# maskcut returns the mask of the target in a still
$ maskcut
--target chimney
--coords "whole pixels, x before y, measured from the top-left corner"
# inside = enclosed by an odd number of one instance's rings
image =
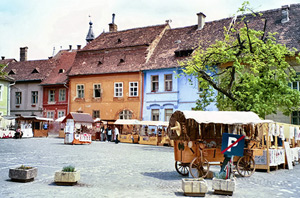
[[[5,56],[1,56],[1,60],[5,60]]]
[[[114,22],[115,18],[115,14],[112,14],[112,23],[109,24],[109,32],[117,32],[117,26]]]
[[[72,49],[72,45],[69,45],[69,51],[73,50]]]
[[[201,12],[199,13],[197,13],[198,19],[198,28],[196,29],[200,30],[203,29],[204,25],[205,25],[205,21],[206,15],[205,15]]]
[[[28,47],[21,47],[20,50],[20,62],[25,61],[27,61],[27,53]]]
[[[81,45],[77,45],[77,50],[80,50],[81,49]]]
[[[281,23],[285,23],[289,21],[289,5],[286,5],[282,6],[281,12],[282,10],[282,16]]]

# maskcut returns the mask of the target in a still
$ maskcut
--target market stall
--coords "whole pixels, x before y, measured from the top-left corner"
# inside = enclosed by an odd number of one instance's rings
[[[221,151],[222,137],[223,133],[242,135],[245,136],[244,156],[240,158],[234,158],[238,172],[243,176],[250,176],[255,170],[256,166],[254,160],[255,156],[262,156],[265,150],[267,159],[271,158],[269,150],[271,146],[269,143],[269,123],[273,123],[273,121],[260,119],[254,112],[237,112],[215,111],[177,111],[172,114],[169,122],[168,133],[171,140],[174,140],[175,165],[177,172],[183,175],[187,175],[192,167],[200,167],[193,165],[194,161],[196,164],[199,157],[198,153],[203,153],[202,160],[209,162],[205,165],[220,164],[225,159]],[[271,165],[268,159],[266,168],[268,172]],[[199,147],[203,145],[203,149]],[[201,164],[205,164],[203,161]]]
[[[164,133],[162,137],[162,132],[166,130],[162,128],[169,126],[168,125],[170,124],[168,122],[158,121],[140,121],[141,126],[142,126],[140,131],[139,138],[139,144],[154,145],[159,145],[163,139],[165,143],[167,140],[166,134]]]
[[[0,116],[0,138],[13,138],[16,130],[15,127],[15,118],[17,117],[13,116]]]
[[[119,126],[119,133],[120,133],[118,137],[119,141],[123,143],[138,143],[140,126],[140,121],[139,121],[135,119],[119,119],[115,121],[114,124]]]
[[[18,129],[20,127],[23,134],[23,137],[48,137],[49,126],[49,122],[53,121],[53,119],[34,116],[20,116],[16,117],[16,124]]]
[[[67,144],[91,144],[92,139],[91,139],[93,131],[93,126],[94,121],[90,115],[91,114],[84,113],[80,113],[70,112],[64,119],[61,123],[66,123],[64,131],[65,132],[65,136],[64,143]]]

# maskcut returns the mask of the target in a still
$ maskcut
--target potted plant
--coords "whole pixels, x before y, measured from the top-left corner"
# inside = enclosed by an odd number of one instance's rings
[[[76,171],[74,166],[68,165],[70,166],[66,166],[60,171],[55,172],[54,182],[58,185],[75,185],[78,181],[80,178],[80,171],[77,170]]]
[[[9,179],[10,177],[12,181],[22,182],[26,182],[33,181],[34,179],[37,175],[37,168],[35,167],[33,167],[22,165],[20,167],[9,169]]]

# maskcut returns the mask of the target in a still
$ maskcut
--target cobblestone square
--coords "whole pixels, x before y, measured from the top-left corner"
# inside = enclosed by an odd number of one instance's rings
[[[67,145],[63,144],[63,139],[48,137],[50,138],[4,139],[0,139],[0,174],[1,178],[0,183],[0,197],[6,198],[35,197],[112,197],[163,197],[184,197],[181,187],[181,181],[182,177],[176,171],[174,165],[174,152],[172,147],[164,147],[135,144],[131,144],[93,141],[91,145]],[[300,197],[300,165],[296,165],[293,170],[282,169],[268,173],[261,171],[256,173],[249,178],[242,178],[237,175],[237,187],[232,197]],[[58,186],[53,183],[55,171],[61,170],[66,165],[74,165],[81,173],[81,177],[77,186]],[[22,165],[26,165],[38,167],[38,175],[33,182],[25,183],[21,183],[11,182],[8,176],[9,168],[13,168]],[[211,186],[211,180],[208,180],[209,191],[205,197],[223,197],[219,195],[214,195]],[[218,167],[211,167],[212,170],[218,171]]]

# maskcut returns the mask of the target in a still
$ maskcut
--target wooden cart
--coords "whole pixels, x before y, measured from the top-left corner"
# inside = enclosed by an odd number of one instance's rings
[[[264,132],[268,131],[268,126],[272,121],[261,120],[255,113],[249,112],[242,112],[200,111],[177,111],[172,114],[169,122],[168,133],[170,139],[174,141],[175,167],[177,172],[182,175],[188,175],[190,170],[193,176],[200,176],[204,177],[208,174],[209,166],[216,164],[220,165],[223,161],[225,156],[221,153],[222,133],[229,133],[241,135],[245,135],[245,143],[244,156],[240,158],[235,156],[234,160],[238,173],[242,176],[251,176],[255,170],[255,164],[254,157],[257,153],[260,155],[262,150],[269,147],[263,147],[264,141]],[[193,173],[194,169],[196,169],[196,173]]]

